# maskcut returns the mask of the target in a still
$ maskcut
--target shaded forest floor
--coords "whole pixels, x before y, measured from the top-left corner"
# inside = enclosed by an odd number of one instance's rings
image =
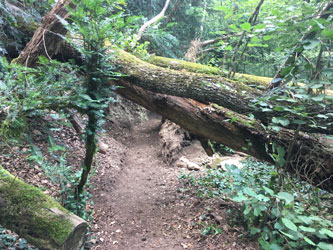
[[[253,240],[244,239],[244,232],[240,226],[230,226],[230,215],[226,211],[231,208],[216,199],[201,199],[193,193],[182,193],[182,183],[178,177],[183,173],[190,173],[188,169],[168,163],[162,153],[162,145],[159,132],[161,127],[161,117],[154,115],[148,115],[147,119],[123,119],[115,117],[113,121],[106,124],[106,130],[100,140],[109,146],[104,154],[98,153],[97,158],[98,166],[91,180],[94,203],[91,226],[92,231],[87,249],[168,249],[172,250],[185,249],[258,249],[258,244]],[[43,188],[45,192],[55,197],[58,197],[58,186],[53,184],[42,174],[39,165],[30,165],[26,163],[27,145],[13,148],[2,148],[4,153],[0,155],[0,164],[27,182]],[[74,168],[78,168],[84,153],[83,143],[70,128],[66,127],[54,132],[54,136],[65,145],[68,150],[67,162]],[[47,135],[44,130],[33,128],[34,142],[41,148],[46,148]],[[186,154],[187,158],[197,157],[201,149],[196,146],[187,148]],[[203,235],[203,231],[212,226],[222,229],[220,234]]]

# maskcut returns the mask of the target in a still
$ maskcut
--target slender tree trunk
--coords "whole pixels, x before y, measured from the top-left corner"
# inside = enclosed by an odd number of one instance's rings
[[[148,27],[157,22],[163,17],[164,17],[166,11],[169,5],[170,1],[171,0],[166,0],[165,4],[161,12],[156,16],[147,22],[142,25],[139,30],[137,35],[136,36],[137,41],[139,41],[141,38],[144,32]]]
[[[228,77],[228,78],[230,77],[232,72],[235,71],[236,67],[235,65],[235,61],[237,57],[238,53],[238,51],[242,43],[242,41],[244,37],[247,32],[244,30],[235,48],[234,47],[234,52],[233,56],[231,60],[231,64],[229,68]],[[256,8],[253,12],[248,21],[251,25],[253,25],[256,19],[258,14],[259,14],[260,9],[264,1],[265,0],[260,0]]]
[[[290,73],[292,69],[292,65],[296,64],[295,63],[303,52],[304,50],[303,42],[309,39],[311,39],[315,37],[318,31],[317,30],[313,30],[313,26],[310,26],[302,37],[301,39],[296,45],[293,51],[287,58],[276,74],[275,73],[274,79],[282,79],[289,73]],[[333,1],[328,1],[320,12],[317,18],[321,18],[326,19],[332,14],[329,12],[333,7]],[[269,86],[269,90],[270,89],[280,86],[282,84],[282,80],[281,81],[277,81],[273,83]]]

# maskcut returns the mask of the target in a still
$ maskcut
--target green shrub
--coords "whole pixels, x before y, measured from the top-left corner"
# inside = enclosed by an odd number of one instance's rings
[[[239,169],[235,166],[226,166],[227,171],[220,169],[210,169],[201,177],[195,177],[192,175],[182,175],[181,178],[187,187],[191,187],[195,189],[200,196],[209,198],[218,197],[231,200],[241,204],[241,215],[238,210],[231,210],[234,217],[231,222],[242,224],[247,231],[250,237],[257,237],[262,249],[332,249],[333,234],[332,227],[333,229],[332,217],[333,213],[330,201],[333,195],[318,189],[314,190],[309,187],[308,184],[292,182],[286,183],[281,187],[277,186],[278,179],[274,166],[251,160],[247,160],[244,164],[244,169]]]

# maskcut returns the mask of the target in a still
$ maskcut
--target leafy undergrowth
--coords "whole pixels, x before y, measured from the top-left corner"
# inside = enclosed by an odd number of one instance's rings
[[[221,168],[209,169],[203,175],[197,176],[193,174],[184,174],[179,177],[183,182],[185,192],[195,191],[200,197],[209,199],[213,198],[221,199],[226,203],[229,208],[230,218],[229,222],[231,226],[243,226],[247,233],[247,237],[252,237],[258,240],[262,249],[271,249],[275,250],[284,249],[319,249],[328,250],[333,249],[333,225],[332,221],[333,217],[333,210],[331,206],[332,194],[314,188],[305,183],[293,180],[290,176],[286,176],[283,184],[278,184],[280,180],[274,166],[248,159],[244,164],[243,169],[239,169],[235,166],[226,166],[227,172]],[[203,226],[201,232],[203,235],[212,234],[220,234],[223,230],[213,223],[213,224]],[[203,222],[207,215],[203,215]]]
[[[19,238],[19,236],[12,232],[0,226],[0,249],[14,250],[18,249],[27,250],[34,250],[38,249],[34,247],[27,243],[27,242],[25,239]]]

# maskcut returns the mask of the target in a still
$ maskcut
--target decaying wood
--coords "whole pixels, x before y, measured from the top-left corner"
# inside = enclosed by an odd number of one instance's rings
[[[253,156],[258,159],[274,163],[271,156],[273,143],[277,146],[281,146],[287,149],[294,140],[295,136],[293,132],[282,128],[280,132],[266,131],[261,125],[260,121],[251,119],[247,117],[233,112],[225,108],[199,103],[193,100],[167,95],[153,93],[136,86],[129,82],[123,79],[114,83],[123,87],[118,89],[117,92],[126,98],[131,100],[148,109],[163,116],[181,126],[196,135],[213,140],[228,146],[236,151],[240,151]],[[291,158],[286,170],[294,174],[300,179],[305,180],[326,190],[333,191],[333,152],[328,149],[327,146],[319,142],[315,137],[305,134],[300,134],[295,141],[295,145],[291,151]],[[232,117],[236,117],[234,121]]]
[[[35,32],[32,38],[21,53],[17,59],[17,63],[30,67],[34,66],[39,56],[43,55],[49,58],[53,57],[59,50],[62,39],[61,34],[66,34],[66,30],[55,15],[65,19],[68,17],[68,12],[66,8],[67,5],[71,4],[71,2],[67,0],[60,0],[50,12],[48,15],[44,16],[42,20],[42,24]]]
[[[63,208],[55,201],[45,194],[38,188],[31,186],[16,178],[0,167],[0,224],[5,227],[14,231],[26,239],[40,249],[49,249],[56,250],[60,249],[67,250],[79,250],[83,245],[88,228],[88,224],[82,219]]]

